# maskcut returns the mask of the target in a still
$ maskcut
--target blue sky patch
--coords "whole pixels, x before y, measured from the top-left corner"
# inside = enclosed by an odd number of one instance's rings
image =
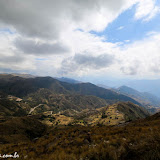
[[[0,33],[5,33],[14,34],[16,33],[12,31],[8,28],[0,28]]]
[[[133,6],[133,7],[125,11],[121,14],[119,15],[117,19],[116,19],[106,27],[106,29],[102,32],[97,32],[93,31],[89,32],[98,36],[103,36],[105,37],[107,42],[118,43],[116,42],[121,42],[125,44],[135,42],[133,41],[144,39],[147,35],[147,33],[152,32],[159,32],[160,30],[160,14],[156,15],[154,18],[149,21],[143,21],[143,19],[136,20],[134,17],[136,8],[136,5]]]

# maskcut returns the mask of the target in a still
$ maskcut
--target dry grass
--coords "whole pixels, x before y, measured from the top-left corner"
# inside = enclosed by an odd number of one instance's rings
[[[43,123],[49,126],[53,126],[62,125],[62,126],[67,125],[73,122],[75,120],[71,117],[68,117],[64,115],[58,114],[53,114],[51,115],[47,113],[45,113],[43,114],[49,118],[44,118],[46,119],[42,120],[42,124]]]
[[[117,106],[116,105],[113,105],[109,106],[105,108],[101,109],[101,111],[102,112],[97,113],[99,114],[92,115],[89,117],[88,117],[86,121],[93,126],[98,124],[105,125],[115,125],[125,122],[123,113],[121,113],[117,110]],[[99,110],[100,110],[100,109],[97,109]]]
[[[36,140],[23,143],[13,144],[6,144],[0,145],[0,153],[9,153],[17,151],[20,156],[20,159],[33,160],[87,160],[85,159],[94,160],[128,160],[156,160],[160,159],[160,115],[154,116],[148,119],[136,121],[123,126],[93,126],[88,127],[82,126],[77,126],[55,127],[48,131],[46,135]]]

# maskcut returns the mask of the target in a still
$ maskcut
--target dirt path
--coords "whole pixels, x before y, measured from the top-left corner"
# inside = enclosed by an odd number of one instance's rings
[[[29,114],[31,114],[34,110],[44,104],[38,104],[40,105],[36,106],[35,107],[30,109]]]

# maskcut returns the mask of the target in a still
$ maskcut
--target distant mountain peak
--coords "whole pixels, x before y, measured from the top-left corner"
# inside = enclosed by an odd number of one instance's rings
[[[64,77],[60,77],[62,78],[55,78],[58,80],[64,82],[76,84],[77,83],[82,83],[80,81],[70,78]]]

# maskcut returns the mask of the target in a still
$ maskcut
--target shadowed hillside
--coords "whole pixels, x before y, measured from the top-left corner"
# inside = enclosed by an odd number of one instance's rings
[[[0,117],[7,116],[23,116],[27,115],[27,110],[31,109],[30,108],[28,105],[22,102],[23,103],[19,103],[16,101],[17,97],[15,97],[11,100],[8,95],[2,92],[0,92]]]
[[[117,105],[117,109],[125,115],[126,122],[127,121],[132,121],[137,119],[144,118],[150,115],[150,113],[144,108],[134,104],[130,102],[126,102],[122,103],[123,102],[119,102],[115,105]]]
[[[54,94],[51,90],[45,89],[39,89],[37,92],[30,94],[26,97],[25,98],[26,102],[32,106],[37,106],[40,104],[44,105],[43,106],[43,109],[39,107],[38,106],[36,110],[35,108],[35,112],[41,113],[44,111],[52,111],[56,112],[61,111],[68,109],[73,109],[77,111],[80,111],[84,109],[93,109],[103,107],[109,104],[103,99],[93,96],[89,96],[73,94],[66,94],[68,95],[62,94]]]
[[[0,142],[1,144],[10,143],[17,143],[21,142],[21,143],[26,141],[33,140],[35,138],[39,137],[43,135],[46,129],[46,126],[42,124],[42,123],[35,119],[28,117],[15,118],[15,117],[3,122],[1,122],[0,125],[1,130],[0,131]]]
[[[72,94],[91,95],[96,96],[107,100],[118,101],[130,101],[136,104],[141,105],[140,103],[129,97],[122,94],[117,93],[113,91],[99,87],[90,83],[71,84],[69,83],[61,82],[57,80],[50,77],[45,77],[27,78],[27,79],[19,77],[13,77],[5,79],[2,75],[0,79],[0,90],[8,94],[10,94],[18,97],[22,97],[26,96],[31,93],[35,92],[41,88],[45,88],[50,90],[54,93],[59,94]]]

